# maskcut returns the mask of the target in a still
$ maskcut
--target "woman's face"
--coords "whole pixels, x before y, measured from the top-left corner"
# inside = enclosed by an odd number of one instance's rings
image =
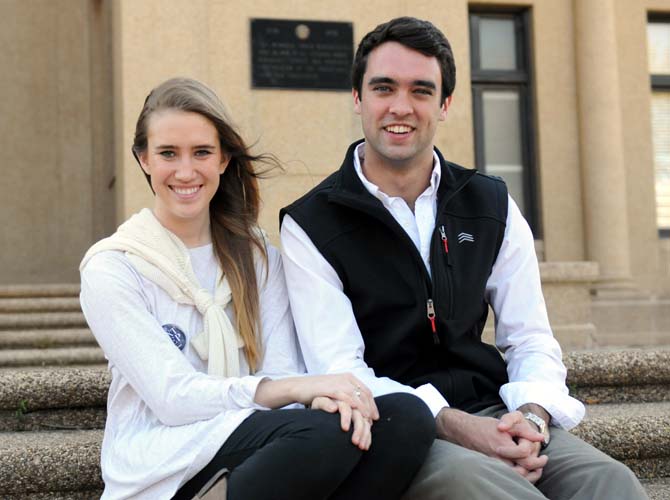
[[[218,188],[220,176],[224,171],[229,161],[229,156],[221,150],[216,129],[209,119],[197,113],[170,109],[155,112],[149,117],[147,135],[147,150],[139,156],[142,168],[151,178],[151,185],[156,194],[154,212],[159,221],[167,228],[178,235],[185,232],[192,234],[193,230],[208,232],[209,226],[209,204]]]

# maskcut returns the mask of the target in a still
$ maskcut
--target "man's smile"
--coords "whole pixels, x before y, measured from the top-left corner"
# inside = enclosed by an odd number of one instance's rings
[[[395,124],[391,125],[388,125],[382,128],[386,131],[393,134],[406,134],[411,132],[415,129],[409,125],[399,124]]]

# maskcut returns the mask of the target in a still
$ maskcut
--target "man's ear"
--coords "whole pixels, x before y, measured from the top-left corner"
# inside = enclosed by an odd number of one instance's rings
[[[451,104],[453,96],[454,95],[449,95],[451,96],[447,97],[441,107],[441,111],[439,119],[440,121],[444,121],[446,118],[448,109]]]
[[[360,114],[361,110],[360,109],[360,101],[361,103],[360,95],[357,89],[353,88],[355,89],[352,89],[352,93],[354,105],[354,109],[355,113]]]

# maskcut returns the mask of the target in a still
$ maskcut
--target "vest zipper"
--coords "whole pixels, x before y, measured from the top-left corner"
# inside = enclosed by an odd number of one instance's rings
[[[447,227],[443,224],[438,227],[438,228],[444,249],[444,255],[447,262],[447,266],[444,270],[444,276],[447,281],[447,292],[449,295],[449,314],[447,315],[447,319],[451,318],[454,310],[454,292],[452,287],[451,278],[451,272],[449,269],[451,266],[451,260],[449,257],[449,246],[447,238]]]
[[[449,255],[448,241],[444,225],[440,225],[442,226],[439,226],[439,230],[445,252],[446,257],[447,261],[447,265],[451,266]]]
[[[436,323],[436,315],[433,300],[429,298],[427,301],[427,316],[431,324],[431,328],[433,337],[434,344],[440,344],[439,338],[437,334]]]

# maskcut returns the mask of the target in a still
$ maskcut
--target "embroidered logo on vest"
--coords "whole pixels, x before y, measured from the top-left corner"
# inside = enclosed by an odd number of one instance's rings
[[[162,326],[163,330],[167,333],[173,343],[181,350],[183,350],[186,344],[186,336],[184,332],[176,325],[172,324],[166,324]]]
[[[463,243],[464,242],[469,242],[474,243],[474,236],[468,233],[462,232],[458,234],[458,240],[459,244]]]

